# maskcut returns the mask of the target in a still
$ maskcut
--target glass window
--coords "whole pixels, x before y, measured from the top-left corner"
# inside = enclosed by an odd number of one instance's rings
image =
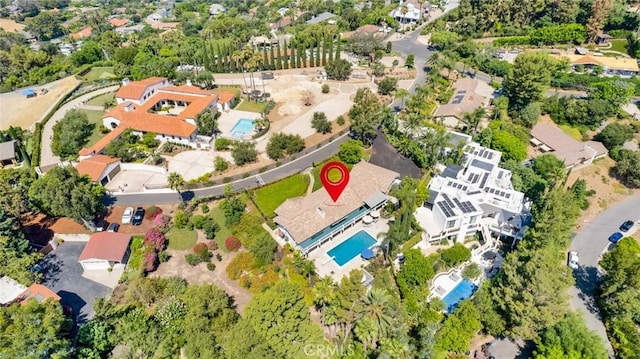
[[[446,225],[446,229],[448,229],[454,227],[455,223],[455,220],[449,220],[451,221],[447,221]]]

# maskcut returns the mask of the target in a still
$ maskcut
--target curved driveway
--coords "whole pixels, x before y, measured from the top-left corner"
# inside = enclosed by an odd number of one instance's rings
[[[570,305],[573,309],[582,313],[589,328],[597,332],[606,342],[609,352],[613,355],[611,345],[608,340],[605,328],[596,303],[595,296],[598,283],[602,279],[599,270],[598,263],[601,256],[609,247],[608,236],[617,231],[622,222],[629,219],[636,221],[640,218],[640,194],[636,194],[609,208],[583,227],[573,240],[570,246],[570,250],[579,251],[580,268],[574,272],[576,279],[576,285],[569,290],[571,297]]]
[[[66,103],[59,108],[46,123],[43,128],[41,143],[41,154],[40,167],[45,167],[57,164],[61,162],[60,158],[52,153],[51,146],[51,141],[53,133],[53,126],[64,117],[67,111],[82,105],[82,103],[102,94],[116,91],[120,85],[112,86],[96,90],[83,95]]]

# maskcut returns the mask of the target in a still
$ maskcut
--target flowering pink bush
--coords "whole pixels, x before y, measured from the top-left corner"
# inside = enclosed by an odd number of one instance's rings
[[[225,246],[227,250],[231,251],[235,251],[239,249],[241,245],[241,243],[237,238],[229,236],[225,241]]]
[[[216,241],[210,240],[211,241],[206,241],[206,243],[209,249],[213,251],[218,249],[218,245]]]
[[[154,252],[150,252],[145,254],[143,261],[143,265],[145,272],[151,272],[156,270],[157,269],[158,259],[157,254]]]
[[[144,241],[147,245],[151,247],[157,251],[162,251],[165,247],[166,239],[163,233],[157,228],[152,228],[146,233]]]
[[[164,214],[160,214],[155,217],[153,221],[154,225],[160,228],[166,228],[170,222],[171,220],[171,216]]]

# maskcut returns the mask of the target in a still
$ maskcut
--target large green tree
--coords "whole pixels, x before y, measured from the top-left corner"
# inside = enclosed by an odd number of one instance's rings
[[[270,138],[267,145],[266,150],[267,154],[270,158],[274,160],[278,160],[286,156],[302,151],[304,148],[304,141],[300,135],[287,134],[281,133],[277,133]]]
[[[363,143],[370,145],[375,137],[377,129],[381,122],[382,118],[382,111],[383,107],[374,93],[368,88],[362,88],[357,90],[353,105],[349,112],[349,116],[351,123],[351,131],[357,136],[362,139]]]
[[[326,72],[329,79],[340,80],[347,80],[351,74],[352,70],[351,63],[346,60],[342,59],[337,59],[327,63],[324,67]]]
[[[32,298],[26,305],[14,304],[7,307],[0,307],[0,353],[0,357],[7,358],[26,358],[30,359],[51,358],[66,358],[70,356],[70,342],[64,337],[67,333],[63,330],[68,326],[59,303],[51,300],[41,303]]]
[[[53,138],[51,144],[52,152],[63,159],[71,159],[77,157],[79,151],[83,146],[87,144],[88,139],[91,134],[93,129],[93,125],[89,124],[87,114],[81,110],[73,109],[67,112],[62,119],[53,126]]]
[[[544,330],[539,340],[536,341],[535,359],[572,358],[578,359],[582,358],[605,359],[609,356],[602,340],[596,333],[588,329],[583,319],[580,315],[572,313],[568,315],[554,326]]]
[[[553,74],[555,74],[559,66],[558,61],[554,60],[547,54],[543,52],[535,52],[531,51],[522,53],[516,58],[513,66],[510,70],[505,79],[503,86],[506,95],[509,99],[509,104],[513,111],[519,111],[525,108],[529,104],[543,99],[545,92],[548,88]]]
[[[34,182],[29,191],[29,200],[34,206],[45,213],[54,216],[62,216],[69,217],[77,221],[85,222],[93,219],[105,209],[102,201],[105,195],[105,188],[96,183],[92,182],[88,177],[80,176],[75,168],[68,166],[66,167],[55,167]]]
[[[29,205],[27,200],[28,196],[28,191],[31,184],[35,179],[35,174],[31,171],[23,169],[17,169],[11,168],[0,171],[0,192],[3,196],[0,196],[0,207],[11,215],[16,218],[20,218],[20,216],[29,210]]]
[[[309,310],[304,302],[304,298],[298,286],[286,281],[279,281],[270,289],[254,297],[245,309],[244,317],[251,325],[257,335],[262,338],[279,358],[294,358],[307,357],[304,348],[310,345],[325,344],[319,327],[311,322]]]

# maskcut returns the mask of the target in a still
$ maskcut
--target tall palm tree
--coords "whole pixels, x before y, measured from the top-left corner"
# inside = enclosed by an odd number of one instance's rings
[[[326,306],[334,303],[337,297],[336,286],[333,280],[330,276],[325,276],[317,282],[314,288],[314,293],[315,295],[314,302],[316,306],[320,307],[322,315],[321,321],[322,325],[326,325],[326,319],[325,321],[326,311]]]
[[[372,320],[375,325],[376,331],[380,336],[386,337],[394,322],[389,305],[391,301],[391,297],[386,289],[379,288],[372,288],[362,300],[363,307],[361,311],[357,314],[356,318],[360,320],[366,318]]]
[[[402,106],[404,109],[404,104],[405,98],[407,98],[410,94],[408,90],[403,88],[397,88],[394,95],[396,99],[401,99]]]
[[[483,107],[479,107],[470,113],[465,113],[462,120],[467,126],[466,133],[468,134],[475,135],[477,132],[479,126],[486,114],[486,109]]]
[[[418,138],[422,135],[424,126],[422,117],[418,114],[414,113],[408,113],[406,117],[401,122],[401,127],[404,132],[411,138]]]
[[[243,76],[244,88],[248,90],[248,88],[245,76],[245,54],[244,49],[240,49],[242,50],[238,50],[234,51],[231,55],[231,59],[237,64],[240,64],[241,68],[241,71]],[[247,90],[247,100],[249,100],[250,93]]]
[[[358,321],[354,329],[354,333],[356,336],[362,343],[365,349],[375,349],[377,341],[379,334],[376,325],[374,321],[368,318],[364,318]]]
[[[172,172],[168,174],[167,183],[169,187],[170,188],[177,191],[180,196],[181,194],[180,190],[186,183],[184,179],[179,173],[176,172]]]

